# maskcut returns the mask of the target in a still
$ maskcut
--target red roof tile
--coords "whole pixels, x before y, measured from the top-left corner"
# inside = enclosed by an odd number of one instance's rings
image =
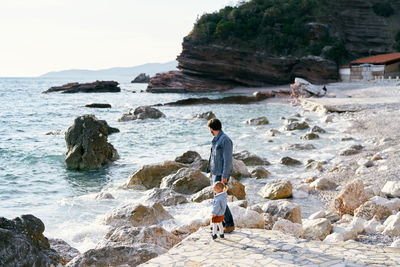
[[[389,54],[385,54],[377,55],[369,57],[359,59],[351,62],[350,64],[352,65],[365,64],[369,63],[370,64],[387,64],[392,63],[398,61],[400,61],[400,53],[393,53]]]

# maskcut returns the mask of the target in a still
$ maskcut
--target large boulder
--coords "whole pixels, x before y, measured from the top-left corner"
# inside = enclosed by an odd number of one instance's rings
[[[142,243],[153,244],[168,250],[181,241],[177,236],[167,231],[162,227],[157,225],[153,225],[148,227],[138,227],[124,226],[111,229],[97,245],[96,248],[111,246],[129,246],[133,245],[137,243]]]
[[[132,83],[148,83],[150,79],[150,76],[145,74],[146,73],[140,73],[139,75],[135,77],[135,79],[130,82]]]
[[[164,177],[161,182],[160,188],[171,188],[175,191],[179,193],[186,194],[192,194],[197,192],[210,185],[210,179],[201,172],[200,170],[192,168],[181,168],[177,173]]]
[[[366,202],[365,202],[356,209],[355,208],[354,215],[355,217],[359,217],[364,219],[366,220],[370,220],[375,217],[375,218],[379,220],[384,219],[391,215],[392,215],[392,211],[390,209],[383,205],[378,204],[372,201],[368,201]]]
[[[146,202],[160,203],[164,206],[172,206],[174,205],[188,203],[188,201],[185,196],[176,192],[170,188],[154,188],[147,194],[146,198]]]
[[[81,255],[76,257],[70,262],[65,267],[90,267],[94,266],[98,267],[121,266],[137,266],[157,256],[166,252],[166,250],[158,246],[150,244],[139,243],[129,246],[116,246],[104,247],[96,249],[91,249],[87,251]]]
[[[270,165],[270,162],[269,162],[265,159],[258,156],[246,150],[232,154],[234,159],[243,161],[246,166],[265,165]]]
[[[264,187],[263,186],[259,192],[259,193],[263,198],[276,199],[288,198],[292,196],[292,185],[290,181],[284,181],[276,180],[278,181],[274,181],[267,183]]]
[[[148,226],[157,224],[164,220],[172,219],[173,217],[165,210],[161,204],[156,203],[151,206],[146,206],[139,204],[126,204],[118,207],[114,209],[106,216],[105,221],[106,224],[116,227],[127,225],[135,227],[144,226]]]
[[[0,266],[56,266],[60,263],[64,262],[62,258],[55,250],[51,249],[47,238],[43,234],[45,227],[41,220],[32,215],[22,215],[22,216],[9,220],[3,217],[0,217]]]
[[[110,162],[115,160],[119,157],[116,149],[111,144],[107,142],[109,131],[107,123],[105,121],[99,120],[93,115],[84,115],[75,119],[74,124],[70,127],[68,129],[65,135],[65,138],[67,146],[67,150],[65,162],[68,169],[86,170],[97,169]]]
[[[346,185],[346,186],[341,190],[339,194],[334,200],[334,206],[336,210],[340,215],[349,214],[353,215],[355,209],[359,207],[362,204],[367,201],[367,198],[364,189],[364,183],[360,180],[356,180]]]
[[[147,190],[155,187],[159,187],[162,179],[164,177],[177,172],[177,171],[185,166],[184,164],[173,161],[166,161],[160,164],[147,165],[142,166],[142,168],[138,170],[130,176],[126,187],[137,187],[144,186]]]
[[[116,92],[120,92],[121,90],[118,86],[119,83],[115,81],[94,81],[96,82],[88,83],[70,83],[59,86],[52,87],[42,93],[58,92],[65,93],[80,93],[78,92],[87,93],[93,93]]]
[[[191,197],[191,201],[193,202],[197,202],[199,203],[203,201],[208,199],[212,199],[214,196],[213,186],[211,185],[209,186],[204,188],[200,191],[195,194]]]
[[[189,150],[180,156],[176,157],[175,160],[177,162],[185,164],[192,168],[198,169],[203,172],[205,172],[207,171],[208,161],[201,158],[200,154],[195,151],[191,151]]]
[[[233,177],[237,179],[251,177],[251,175],[248,169],[243,161],[235,159],[233,159],[233,171],[231,175]]]
[[[267,118],[263,116],[264,117],[259,117],[250,119],[246,121],[247,124],[254,125],[264,125],[269,124],[269,122]]]
[[[186,237],[195,232],[201,227],[204,226],[208,226],[209,224],[209,218],[208,220],[206,219],[201,220],[197,219],[190,222],[189,224],[185,225],[179,226],[171,231],[171,233],[182,239],[186,238]]]
[[[151,119],[158,119],[166,116],[162,112],[157,109],[150,106],[140,106],[138,107],[130,110],[128,114],[123,114],[121,118],[117,121],[123,122],[124,121],[138,120]]]
[[[400,181],[387,181],[381,190],[381,193],[389,197],[400,197]]]
[[[400,236],[400,212],[397,213],[397,214],[389,216],[385,221],[383,225],[384,228],[383,233],[383,234],[391,236]]]
[[[80,255],[80,252],[76,249],[72,247],[66,242],[64,240],[58,239],[49,239],[49,243],[52,250],[53,249],[60,255],[61,259],[61,264],[65,265],[66,264],[71,261],[75,257]]]
[[[246,209],[235,205],[229,205],[230,210],[234,219],[235,225],[236,227],[245,228],[255,228],[264,229],[265,224],[263,216],[261,215],[257,212],[250,209]]]
[[[284,219],[278,219],[274,224],[272,228],[272,230],[283,232],[283,233],[292,235],[298,238],[303,234],[303,229],[302,225],[298,223],[294,223],[288,220]]]
[[[303,231],[304,231],[303,235],[306,239],[321,240],[321,241],[325,239],[330,233],[332,229],[332,225],[330,221],[328,219],[324,218],[321,218],[317,219],[307,219],[303,220]]]
[[[293,223],[297,223],[302,224],[302,220],[301,209],[299,205],[283,200],[276,200],[272,201],[269,201],[262,205],[261,208],[263,212],[268,213],[273,216],[274,216],[292,221]]]
[[[232,177],[229,181],[228,184],[228,190],[226,194],[235,196],[237,199],[242,200],[240,199],[245,199],[246,195],[245,190],[245,186]]]

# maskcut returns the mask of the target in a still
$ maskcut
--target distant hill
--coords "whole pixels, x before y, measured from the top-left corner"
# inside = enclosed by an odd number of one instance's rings
[[[75,69],[53,72],[49,72],[40,76],[42,78],[72,78],[76,79],[83,78],[89,78],[95,80],[115,79],[120,80],[132,80],[141,73],[145,73],[148,75],[153,76],[157,73],[168,72],[166,71],[175,70],[178,64],[176,60],[164,63],[149,63],[137,66],[129,67],[118,67],[106,69],[96,70],[87,70]]]

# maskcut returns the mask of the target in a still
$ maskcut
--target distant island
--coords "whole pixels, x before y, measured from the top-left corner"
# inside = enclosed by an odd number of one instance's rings
[[[54,72],[49,72],[44,74],[39,77],[42,78],[72,78],[76,79],[81,77],[88,78],[95,80],[102,80],[123,79],[132,80],[141,73],[145,73],[151,76],[155,75],[156,73],[160,73],[176,69],[178,62],[175,60],[164,63],[149,63],[141,65],[130,67],[116,67],[107,69],[95,70],[73,69]]]

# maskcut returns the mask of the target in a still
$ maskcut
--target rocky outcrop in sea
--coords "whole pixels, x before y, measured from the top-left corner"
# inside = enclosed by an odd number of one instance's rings
[[[56,86],[52,87],[42,93],[60,92],[61,93],[93,93],[116,92],[120,92],[121,90],[119,86],[118,85],[119,83],[115,81],[94,81],[96,82],[88,83],[71,83],[65,84],[61,86]]]
[[[145,74],[146,73],[140,73],[135,79],[130,82],[133,83],[148,83],[150,79],[150,76]]]

